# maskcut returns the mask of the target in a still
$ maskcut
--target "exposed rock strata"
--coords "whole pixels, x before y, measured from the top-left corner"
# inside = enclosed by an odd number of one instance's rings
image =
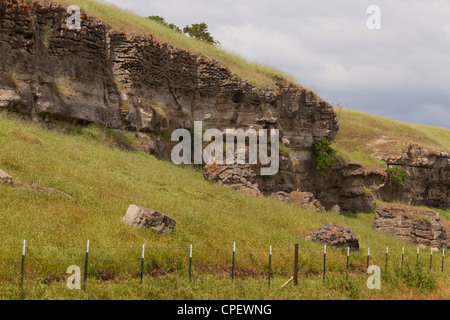
[[[404,186],[399,185],[395,180],[391,179],[386,172],[374,171],[365,173],[364,182],[365,186],[371,189],[378,198],[384,201],[400,201],[414,205],[423,205],[437,207],[445,207],[450,208],[450,154],[447,152],[431,152],[414,145],[409,145],[407,150],[399,156],[385,159],[388,168],[397,168],[401,170],[405,170],[407,175]]]
[[[204,127],[222,130],[234,128],[249,129],[279,129],[282,141],[289,145],[291,155],[282,160],[280,174],[269,183],[256,176],[260,191],[294,191],[309,177],[306,169],[311,159],[311,148],[314,141],[322,137],[333,139],[338,131],[337,118],[332,106],[310,91],[294,84],[279,81],[271,88],[261,89],[233,74],[216,60],[162,43],[152,36],[129,35],[113,31],[100,21],[83,13],[80,31],[68,30],[66,8],[58,5],[24,4],[15,0],[8,1],[2,0],[0,4],[0,107],[37,119],[52,120],[56,119],[84,124],[95,123],[112,128],[135,130],[155,137],[162,132],[182,128],[191,129],[194,121],[203,121]],[[159,138],[151,150],[156,153],[167,148],[162,147]],[[169,156],[165,150],[163,156]]]
[[[440,248],[449,246],[450,242],[450,229],[440,218],[440,214],[430,209],[410,208],[394,205],[385,205],[378,208],[375,212],[375,220],[373,228],[382,232],[396,236],[417,245],[421,245]]]

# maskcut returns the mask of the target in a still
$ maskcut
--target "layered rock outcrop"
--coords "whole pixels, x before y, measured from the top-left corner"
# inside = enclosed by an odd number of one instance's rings
[[[399,170],[403,170],[406,174],[406,178],[404,182],[400,183],[391,177],[387,172],[377,171],[365,172],[364,177],[364,182],[365,186],[371,189],[378,198],[386,202],[399,201],[414,205],[423,205],[435,207],[443,207],[450,208],[450,153],[446,152],[431,152],[414,145],[408,145],[408,149],[399,156],[385,159],[388,169],[395,168]]]
[[[312,161],[309,171],[309,178],[306,182],[304,188],[314,193],[319,201],[320,201],[328,212],[335,206],[339,206],[342,211],[353,212],[366,212],[373,211],[376,207],[376,202],[370,193],[366,192],[364,185],[364,167],[360,164],[356,162],[340,162],[335,164],[331,173],[324,177],[315,169],[315,163]]]
[[[375,210],[375,221],[373,225],[374,229],[384,233],[391,234],[417,245],[421,245],[439,248],[450,246],[450,229],[445,222],[440,219],[440,214],[432,210],[409,207],[404,207],[396,205],[384,205]]]
[[[332,106],[311,91],[294,84],[279,80],[272,88],[261,89],[233,74],[216,60],[160,42],[150,35],[129,35],[114,31],[99,20],[82,12],[81,30],[68,30],[66,22],[69,15],[61,5],[34,3],[30,5],[14,0],[0,0],[0,109],[6,109],[34,119],[61,120],[83,124],[96,123],[112,128],[134,130],[148,135],[152,141],[150,151],[165,157],[170,155],[159,134],[182,128],[191,129],[194,121],[202,121],[204,127],[222,130],[236,128],[245,129],[279,129],[282,141],[289,146],[290,154],[282,156],[280,173],[268,180],[260,176],[249,177],[250,184],[258,183],[258,190],[268,194],[278,191],[291,192],[298,189],[314,192],[310,182],[311,149],[314,141],[322,137],[332,140],[338,131],[337,118]],[[333,200],[333,205],[342,203]],[[232,174],[229,180],[234,183]]]

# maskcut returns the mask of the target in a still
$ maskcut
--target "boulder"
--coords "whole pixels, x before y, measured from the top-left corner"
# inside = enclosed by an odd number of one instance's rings
[[[373,229],[389,234],[394,235],[416,245],[423,245],[429,247],[438,247],[436,248],[448,247],[450,238],[445,224],[440,218],[439,213],[429,209],[411,207],[407,207],[396,205],[384,205],[375,210],[375,221],[373,225]]]
[[[341,213],[341,209],[339,205],[335,205],[327,212],[332,213],[339,214]]]
[[[150,229],[155,232],[161,234],[168,234],[172,233],[176,225],[176,221],[174,219],[155,210],[139,206],[134,205],[130,205],[125,216],[123,218],[123,222],[127,225],[135,228],[139,228]]]
[[[0,184],[13,185],[14,183],[14,179],[9,175],[7,173],[0,169]]]
[[[331,223],[321,227],[318,231],[308,234],[305,239],[341,248],[348,248],[348,247],[352,250],[359,250],[359,240],[355,233],[350,228],[342,226],[335,225]]]
[[[290,197],[298,206],[302,208],[321,212],[325,212],[325,209],[321,203],[315,198],[314,194],[307,192],[303,192],[299,190],[290,193]]]

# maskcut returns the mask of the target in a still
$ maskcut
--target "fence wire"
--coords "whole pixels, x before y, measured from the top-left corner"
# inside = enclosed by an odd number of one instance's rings
[[[325,277],[331,274],[338,276],[361,275],[367,273],[369,265],[377,265],[384,272],[391,270],[401,270],[412,267],[433,272],[449,273],[444,261],[449,250],[435,252],[429,249],[417,249],[363,248],[357,251],[349,251],[345,248],[299,248],[297,264],[295,269],[294,246],[287,248],[270,247],[258,249],[232,246],[228,249],[217,249],[208,247],[192,246],[192,257],[190,247],[160,247],[156,246],[136,247],[118,247],[84,246],[65,246],[42,244],[29,244],[13,243],[0,243],[0,283],[23,283],[30,280],[39,280],[46,284],[55,281],[66,281],[69,276],[68,267],[78,265],[85,279],[104,281],[119,280],[124,277],[140,278],[149,277],[159,277],[171,274],[184,274],[194,278],[200,278],[205,275],[235,279],[254,278],[264,280],[272,279],[277,276],[290,277],[296,269],[300,277]]]

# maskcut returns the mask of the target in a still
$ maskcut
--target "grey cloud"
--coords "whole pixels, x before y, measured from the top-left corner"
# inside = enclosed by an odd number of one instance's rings
[[[216,0],[193,0],[189,1],[173,0],[158,1],[132,0],[107,0],[112,3],[143,16],[160,15],[180,26],[205,20],[216,39],[220,40],[224,49],[240,54],[249,60],[273,66],[292,76],[303,86],[316,88],[325,100],[332,102],[338,101],[352,109],[361,110],[400,120],[441,126],[450,128],[450,92],[448,88],[450,81],[450,3],[444,0],[426,1],[416,0],[378,1],[358,0],[335,1],[331,0],[316,1],[296,0],[273,1],[263,0],[232,1]],[[372,4],[381,6],[382,30],[370,30],[366,29],[367,7]]]

